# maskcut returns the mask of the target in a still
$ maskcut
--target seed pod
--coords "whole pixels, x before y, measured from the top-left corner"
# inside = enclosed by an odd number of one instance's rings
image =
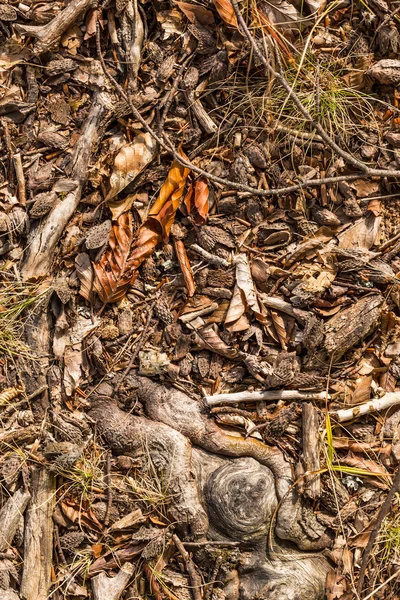
[[[35,201],[29,212],[30,218],[40,218],[45,215],[51,210],[55,203],[57,198],[57,194],[53,191],[41,193],[34,197]]]

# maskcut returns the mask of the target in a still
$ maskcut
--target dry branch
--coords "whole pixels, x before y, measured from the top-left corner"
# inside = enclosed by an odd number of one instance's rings
[[[40,26],[33,26],[17,24],[15,26],[19,33],[26,36],[31,36],[38,39],[34,49],[36,54],[41,54],[54,49],[57,47],[64,32],[77,22],[80,16],[84,14],[91,6],[95,4],[95,0],[75,0],[68,3],[65,9],[61,12],[51,21],[47,24]]]
[[[303,458],[304,468],[306,472],[316,472],[320,470],[320,454],[318,430],[319,425],[318,420],[318,410],[310,403],[305,403],[302,407],[302,426],[303,448]],[[315,499],[319,497],[321,492],[321,484],[320,477],[317,473],[316,475],[307,475],[305,479],[304,494],[310,498]]]
[[[373,412],[385,410],[400,403],[400,392],[390,392],[380,398],[372,400],[364,404],[346,409],[341,409],[335,412],[331,415],[339,422],[344,422],[352,420],[356,418]]]
[[[287,400],[326,400],[327,397],[326,392],[305,392],[297,390],[273,390],[269,391],[255,391],[231,393],[222,394],[211,396],[205,396],[205,400],[208,406],[213,406],[221,404],[232,404],[240,402],[255,402],[264,401]]]
[[[21,585],[21,594],[24,600],[48,600],[51,581],[52,553],[53,543],[53,522],[52,518],[55,501],[55,478],[44,468],[33,468],[32,473],[32,497],[28,508],[26,520],[24,542],[24,564]]]
[[[18,527],[21,518],[29,501],[30,497],[29,492],[21,490],[16,491],[14,495],[7,500],[0,512],[0,552],[5,551],[11,544]]]
[[[107,108],[108,95],[101,93],[97,93],[81,135],[75,147],[72,163],[73,165],[70,179],[70,183],[75,185],[74,189],[68,193],[64,199],[58,198],[52,210],[44,220],[36,228],[27,246],[27,251],[21,272],[24,280],[34,279],[47,275],[53,262],[56,246],[68,222],[74,213],[80,201],[92,152],[92,148],[97,136],[97,128],[103,115]]]
[[[193,562],[189,554],[186,550],[184,546],[178,536],[174,534],[172,538],[178,551],[183,559],[188,574],[191,582],[191,592],[194,600],[202,600],[202,595],[201,591],[202,587],[201,583],[201,579]]]

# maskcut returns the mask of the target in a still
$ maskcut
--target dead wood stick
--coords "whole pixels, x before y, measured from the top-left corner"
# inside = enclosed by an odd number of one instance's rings
[[[33,468],[32,473],[32,496],[28,508],[25,527],[24,544],[24,562],[21,586],[21,596],[26,600],[48,600],[51,581],[51,576],[53,541],[53,522],[52,518],[55,501],[55,479],[45,468]]]
[[[217,132],[218,128],[207,112],[204,108],[200,100],[195,98],[194,92],[191,90],[184,91],[184,95],[188,108],[190,108],[197,119],[201,128],[208,134],[212,134]]]
[[[300,309],[296,309],[293,305],[283,300],[283,299],[271,296],[267,296],[263,294],[260,295],[261,300],[265,307],[282,312],[297,319],[301,323],[305,322],[310,313],[306,311]]]
[[[9,431],[5,431],[0,434],[0,449],[1,451],[10,449],[10,447],[14,447],[19,445],[33,442],[38,435],[40,431],[39,427],[35,425],[32,425],[19,429]]]
[[[228,267],[232,266],[230,262],[218,256],[212,254],[205,250],[197,244],[193,244],[190,246],[190,250],[191,250],[198,254],[210,264],[217,266]]]
[[[119,600],[119,599],[129,582],[134,570],[134,565],[128,562],[123,565],[118,573],[115,577],[110,578],[103,572],[98,575],[91,580],[91,584],[94,600]]]
[[[302,406],[302,429],[303,451],[303,461],[305,472],[318,472],[320,469],[320,451],[318,430],[319,426],[318,419],[318,410],[310,403],[304,403]],[[313,475],[306,475],[304,481],[304,494],[311,499],[316,499],[320,497],[321,489],[320,475],[311,474]]]
[[[21,155],[22,154],[18,153],[13,155],[13,162],[17,180],[18,188],[18,192],[20,204],[24,206],[26,205],[26,185],[25,178],[23,170]]]
[[[269,401],[282,400],[326,400],[327,398],[326,392],[305,392],[297,390],[271,390],[267,391],[255,391],[220,394],[212,396],[205,396],[205,400],[208,406],[214,406],[220,404],[233,404],[239,402],[256,402],[265,400]]]
[[[332,417],[341,423],[370,413],[387,409],[400,403],[400,392],[389,392],[380,398],[372,400],[361,405],[352,407],[347,409],[341,409],[332,413]]]
[[[186,550],[183,544],[175,533],[172,537],[176,547],[180,554],[183,560],[190,579],[192,585],[191,589],[193,600],[202,600],[202,584],[201,579],[197,571],[196,567],[189,554]]]
[[[163,600],[158,583],[155,578],[152,571],[146,563],[143,568],[143,571],[149,583],[151,591],[154,596],[156,600]]]
[[[0,511],[0,552],[2,552],[8,548],[11,544],[17,530],[20,521],[21,515],[23,515],[30,498],[29,492],[20,489],[15,492],[13,496],[8,499]]]
[[[109,524],[110,519],[112,504],[112,500],[111,477],[111,453],[112,452],[108,451],[106,461],[106,472],[105,481],[107,493],[107,502],[106,511],[103,523],[106,528]]]
[[[57,47],[64,32],[70,27],[75,24],[81,15],[88,10],[88,8],[95,4],[95,0],[75,0],[68,3],[65,9],[62,11],[47,24],[40,26],[35,26],[16,24],[15,26],[19,33],[26,36],[31,36],[37,39],[34,50],[35,54],[41,54]]]
[[[73,165],[70,184],[75,184],[74,189],[68,193],[64,199],[58,198],[52,210],[42,223],[38,224],[27,244],[27,250],[22,267],[22,276],[25,281],[47,275],[53,262],[56,246],[68,222],[74,213],[79,203],[83,187],[85,182],[93,145],[96,139],[98,126],[106,108],[108,98],[107,94],[101,92],[96,94],[88,117],[86,121],[81,135],[75,147],[72,163]]]
[[[368,561],[369,555],[379,532],[383,521],[390,509],[392,500],[394,496],[394,494],[398,492],[400,488],[400,467],[398,469],[392,485],[381,508],[377,519],[372,530],[366,547],[363,553],[363,555],[359,573],[359,579],[357,589],[358,594],[361,594],[365,576],[365,572]]]

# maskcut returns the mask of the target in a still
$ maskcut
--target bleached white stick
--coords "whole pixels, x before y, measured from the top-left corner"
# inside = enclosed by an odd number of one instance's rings
[[[400,403],[400,392],[392,392],[385,394],[382,398],[375,399],[361,405],[346,409],[341,409],[331,414],[338,422],[345,422],[372,412],[384,410]]]
[[[208,406],[214,406],[220,404],[231,404],[239,402],[253,402],[262,401],[285,400],[300,400],[304,401],[317,400],[327,400],[326,392],[319,392],[315,393],[311,392],[305,392],[297,390],[272,390],[268,391],[258,391],[221,394],[212,396],[206,396],[205,399]]]

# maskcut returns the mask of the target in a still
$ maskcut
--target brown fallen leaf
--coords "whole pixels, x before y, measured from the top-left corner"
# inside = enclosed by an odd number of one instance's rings
[[[249,265],[246,254],[239,254],[236,258],[236,281],[237,285],[244,295],[247,305],[255,315],[258,321],[262,323],[266,323],[266,311],[263,305],[261,305],[258,301]]]
[[[341,599],[344,600],[347,590],[347,581],[343,575],[334,571],[329,571],[327,575],[326,586],[326,592],[327,600],[337,600]]]
[[[189,298],[195,295],[196,288],[190,263],[183,241],[179,240],[174,240],[174,246],[175,250],[182,273],[187,291]]]
[[[235,13],[232,5],[229,0],[213,0],[213,3],[222,20],[228,25],[233,27],[238,28],[238,25]]]
[[[93,292],[93,282],[94,276],[90,259],[87,253],[81,253],[76,256],[75,261],[76,271],[81,285],[78,293],[90,302],[92,300]]]
[[[185,197],[184,202],[188,214],[196,225],[200,226],[206,223],[209,209],[209,189],[207,183],[204,179],[199,179],[190,185],[189,190]]]
[[[106,200],[112,199],[131,183],[144,168],[152,161],[156,154],[157,148],[157,144],[152,136],[148,133],[141,133],[134,138],[133,142],[122,147],[114,159],[114,164],[113,171],[110,178],[110,189],[107,195]]]
[[[214,25],[215,21],[214,18],[213,13],[202,6],[198,4],[192,4],[184,2],[176,2],[176,4],[185,15],[191,23],[195,23],[196,19],[200,24],[205,25]]]
[[[138,230],[136,238],[133,243],[132,224],[132,218],[130,213],[122,213],[111,230],[109,248],[102,257],[99,263],[92,263],[96,277],[94,287],[103,302],[116,302],[121,300],[137,275],[137,269],[161,241],[168,242],[169,235],[184,189],[190,171],[174,161],[157,199],[151,208],[148,217]]]
[[[93,267],[95,275],[94,288],[103,302],[116,302],[122,299],[132,279],[133,275],[128,263],[129,252],[131,247],[133,235],[132,228],[132,218],[130,213],[123,213],[114,224],[110,234],[109,247],[102,257],[99,263],[93,263]]]

